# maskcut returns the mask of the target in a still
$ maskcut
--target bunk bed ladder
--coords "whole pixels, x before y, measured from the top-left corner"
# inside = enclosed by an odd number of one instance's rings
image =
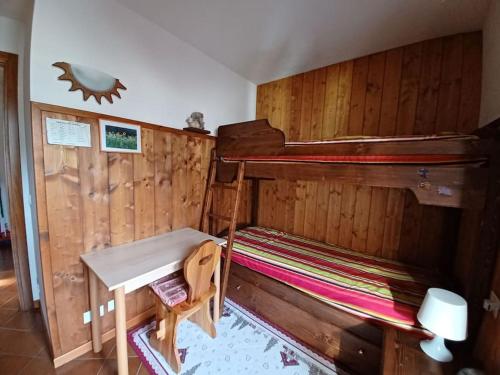
[[[227,240],[222,279],[220,297],[220,311],[223,311],[224,302],[226,293],[230,267],[231,261],[233,244],[237,223],[238,212],[241,199],[241,194],[243,183],[245,165],[244,161],[238,162],[238,166],[236,180],[236,186],[228,184],[216,182],[216,173],[217,159],[214,152],[212,152],[209,175],[202,215],[201,224],[201,231],[212,234],[211,232],[210,219],[222,220],[229,223]],[[234,200],[231,205],[230,212],[228,216],[221,215],[211,211],[214,188],[219,187],[226,190],[235,190]]]

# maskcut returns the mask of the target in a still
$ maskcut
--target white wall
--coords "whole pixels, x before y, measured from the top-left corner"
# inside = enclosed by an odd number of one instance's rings
[[[29,57],[30,25],[5,17],[0,16],[0,51],[18,54],[18,97],[19,119],[19,131],[23,193],[28,253],[33,299],[38,300],[40,295],[39,288],[37,266],[36,238],[34,235],[34,225],[35,213],[32,206],[31,193],[33,189],[30,122],[29,99]]]
[[[483,28],[483,56],[482,89],[480,121],[480,125],[485,125],[494,120],[500,117],[500,25],[500,0],[491,0],[490,7]]]
[[[31,51],[31,100],[109,114],[179,128],[186,126],[185,119],[193,110],[205,113],[206,128],[212,130],[221,124],[253,119],[255,111],[255,85],[149,21],[112,0],[37,0],[34,8]],[[85,65],[100,70],[120,79],[127,89],[112,105],[105,101],[100,105],[92,98],[84,103],[81,92],[68,92],[69,82],[58,81],[61,70],[51,66],[56,60]]]

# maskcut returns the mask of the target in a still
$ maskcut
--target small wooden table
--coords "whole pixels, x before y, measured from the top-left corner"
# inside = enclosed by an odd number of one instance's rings
[[[128,367],[126,329],[126,312],[125,295],[160,278],[183,268],[184,261],[197,245],[206,240],[210,239],[220,246],[227,241],[209,235],[190,228],[185,228],[157,236],[81,255],[81,259],[89,269],[89,283],[92,318],[92,341],[94,353],[102,350],[102,336],[99,309],[98,286],[99,279],[110,291],[114,291],[115,307],[116,344],[118,368],[118,373],[122,375],[128,374]],[[214,280],[217,290],[214,300],[214,322],[218,322],[219,314],[220,278],[220,261],[215,270]]]

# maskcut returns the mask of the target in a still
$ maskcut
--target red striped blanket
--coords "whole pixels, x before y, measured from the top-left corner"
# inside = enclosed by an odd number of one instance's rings
[[[427,289],[437,284],[435,277],[425,270],[394,261],[367,255],[351,250],[262,227],[249,227],[236,232],[232,261],[285,283],[336,307],[344,309],[364,318],[380,320],[405,329],[419,329],[416,314]]]

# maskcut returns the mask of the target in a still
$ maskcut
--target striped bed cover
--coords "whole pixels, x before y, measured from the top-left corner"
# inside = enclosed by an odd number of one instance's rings
[[[432,286],[436,286],[436,278],[425,270],[393,261],[363,254],[351,250],[262,227],[248,227],[236,232],[232,258],[234,262],[287,284],[327,303],[366,319],[381,321],[400,328],[425,333],[416,320],[416,314],[427,289]]]

